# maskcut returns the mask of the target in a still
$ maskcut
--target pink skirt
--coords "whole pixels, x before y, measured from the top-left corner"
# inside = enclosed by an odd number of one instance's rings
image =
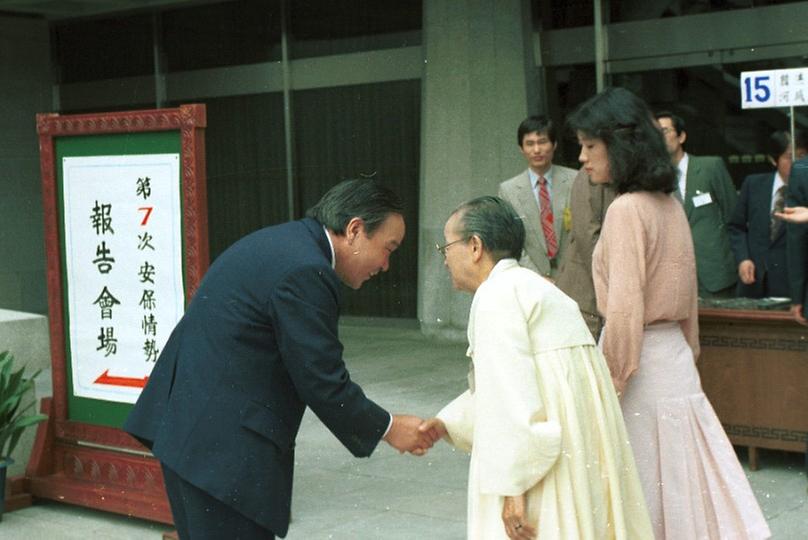
[[[712,407],[703,392],[691,350],[677,322],[654,324],[645,330],[639,368],[629,380],[621,402],[625,422],[657,540],[704,539],[763,539],[771,537],[771,533],[736,455]]]

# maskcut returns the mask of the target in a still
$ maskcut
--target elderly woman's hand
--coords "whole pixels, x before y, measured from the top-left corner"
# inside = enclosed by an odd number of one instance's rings
[[[513,540],[533,540],[536,536],[536,532],[534,528],[527,524],[527,499],[525,494],[513,497],[509,496],[504,496],[504,503],[502,513],[502,517],[508,537]]]
[[[430,438],[433,444],[443,437],[447,435],[447,430],[442,420],[438,418],[431,418],[422,422],[422,423],[419,427],[419,432],[424,433]]]

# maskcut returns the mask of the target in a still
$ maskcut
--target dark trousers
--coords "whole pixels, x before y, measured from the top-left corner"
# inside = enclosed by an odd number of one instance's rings
[[[162,467],[165,485],[176,529],[181,540],[216,540],[220,539],[259,540],[275,540],[275,534],[181,478],[173,471],[164,465]]]

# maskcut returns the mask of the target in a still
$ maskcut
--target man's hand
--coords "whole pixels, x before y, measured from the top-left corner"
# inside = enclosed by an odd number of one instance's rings
[[[775,217],[779,218],[786,221],[794,223],[808,223],[808,207],[796,207],[784,208],[783,212],[774,212]]]
[[[502,513],[502,517],[507,535],[511,540],[531,540],[535,538],[536,532],[534,528],[527,524],[527,499],[525,494],[513,497],[505,495]]]
[[[755,281],[755,266],[753,260],[747,259],[741,262],[738,267],[738,274],[741,282],[747,285],[752,285]]]
[[[424,421],[419,427],[419,431],[428,435],[433,443],[436,442],[447,434],[447,430],[443,421],[438,418],[432,418]]]
[[[393,415],[393,420],[390,429],[384,439],[388,444],[397,449],[400,453],[409,452],[417,456],[423,456],[433,444],[431,437],[426,433],[421,432],[418,428],[422,424],[423,420],[417,416],[405,415]]]
[[[791,313],[794,318],[798,323],[803,325],[808,326],[808,321],[802,314],[803,304],[791,305]]]

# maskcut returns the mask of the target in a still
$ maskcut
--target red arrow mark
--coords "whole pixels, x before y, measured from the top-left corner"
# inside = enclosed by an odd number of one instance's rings
[[[108,369],[93,382],[96,384],[103,384],[115,386],[132,387],[141,388],[145,387],[149,377],[147,375],[141,379],[128,377],[109,376],[109,371]]]

